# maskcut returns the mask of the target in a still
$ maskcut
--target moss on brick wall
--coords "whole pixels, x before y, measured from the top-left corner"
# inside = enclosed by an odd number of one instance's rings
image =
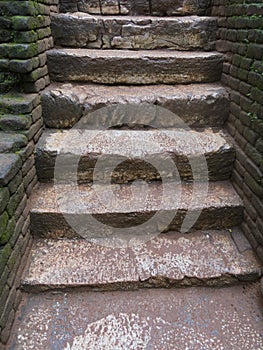
[[[225,59],[222,80],[231,90],[231,100],[230,115],[227,126],[237,145],[237,157],[233,174],[233,181],[244,202],[245,209],[243,229],[263,262],[263,4],[261,0],[213,0],[212,15],[219,16],[219,25],[217,50],[225,54]]]
[[[4,349],[9,336],[17,308],[21,300],[20,284],[21,274],[26,262],[27,249],[30,245],[29,216],[28,200],[37,181],[34,156],[35,145],[41,135],[43,123],[39,92],[49,84],[48,70],[46,64],[46,52],[53,44],[50,27],[50,10],[56,10],[58,0],[23,1],[19,0],[0,0],[0,50],[1,54],[0,61],[0,193],[0,327],[0,350]]]
[[[40,75],[40,69],[46,66],[46,50],[52,47],[53,43],[50,27],[50,11],[51,5],[56,4],[56,0],[52,1],[46,0],[31,0],[27,1],[15,0],[9,1],[0,1],[1,14],[0,21],[0,25],[2,29],[0,35],[0,49],[1,53],[0,66],[0,92],[5,93],[13,89],[26,92],[38,92],[50,83],[46,69],[42,69]],[[30,72],[30,79],[27,78]],[[33,73],[37,70],[37,74]]]

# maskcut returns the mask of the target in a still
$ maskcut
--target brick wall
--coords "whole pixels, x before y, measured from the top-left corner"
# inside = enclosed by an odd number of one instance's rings
[[[234,139],[237,147],[237,155],[233,175],[233,181],[237,190],[244,202],[245,208],[243,228],[252,245],[263,262],[263,179],[262,175],[263,169],[263,4],[261,0],[213,0],[212,15],[219,17],[219,24],[217,50],[225,54],[225,60],[222,78],[222,82],[231,88],[231,106],[227,129]]]
[[[50,12],[57,10],[57,0],[21,1],[0,1],[0,53],[0,181],[0,330],[0,350],[7,341],[17,308],[21,299],[21,293],[19,289],[21,274],[26,262],[27,253],[31,242],[29,230],[29,197],[37,181],[36,172],[34,164],[34,153],[35,145],[41,134],[43,124],[39,93],[49,82],[46,60],[46,50],[53,46],[50,28]]]

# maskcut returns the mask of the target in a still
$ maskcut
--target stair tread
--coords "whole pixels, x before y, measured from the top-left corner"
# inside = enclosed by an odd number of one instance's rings
[[[32,196],[36,199],[32,201],[34,204],[31,211],[36,212],[55,212],[60,213],[60,209],[57,200],[57,195],[67,206],[64,212],[75,214],[79,214],[86,213],[91,214],[148,212],[159,210],[172,210],[176,208],[188,209],[191,201],[193,187],[191,183],[179,184],[179,185],[172,182],[165,184],[165,199],[163,198],[163,186],[161,182],[153,182],[148,185],[147,202],[145,198],[146,189],[142,185],[138,184],[138,190],[135,201],[131,201],[132,190],[130,185],[111,184],[111,189],[113,193],[120,195],[120,203],[117,202],[115,197],[111,197],[109,190],[109,186],[97,184],[95,185],[79,185],[78,188],[81,199],[85,204],[81,207],[73,203],[73,198],[75,187],[71,184],[55,185],[51,183],[44,183],[39,185],[39,189]],[[207,196],[204,198],[206,191],[207,183],[199,183],[199,194],[200,198],[195,197],[195,202],[191,204],[192,209],[198,209],[222,207],[242,206],[242,201],[235,191],[232,185],[228,181],[218,182],[209,183]],[[181,190],[181,199],[178,204],[173,194],[179,194]],[[100,196],[105,200],[102,204]]]
[[[226,134],[221,131],[214,131],[210,128],[200,131],[178,128],[177,129],[161,130],[162,129],[150,130],[145,129],[139,130],[118,130],[114,129],[102,130],[73,129],[69,130],[46,130],[41,137],[37,147],[37,172],[41,181],[51,181],[54,175],[56,155],[60,154],[61,167],[65,169],[65,174],[70,178],[73,174],[70,170],[66,172],[69,164],[73,164],[76,158],[80,161],[78,171],[80,182],[91,182],[93,175],[91,171],[97,167],[97,160],[103,161],[103,168],[98,175],[97,180],[105,182],[110,173],[113,182],[122,183],[142,178],[149,181],[164,178],[176,178],[177,170],[183,180],[191,180],[195,178],[209,179],[213,181],[227,180],[231,173],[235,155],[234,149]],[[101,117],[101,127],[104,123],[104,119],[108,117],[108,111],[96,115],[98,121]],[[146,112],[146,119],[150,108],[146,106],[145,111],[141,108],[137,114],[138,123],[141,119],[142,112]],[[199,164],[192,167],[189,162],[194,159],[198,159]],[[122,109],[118,112],[121,116],[125,115],[126,110]],[[165,120],[165,113],[158,114],[161,120]],[[132,118],[136,115],[136,111],[129,114]],[[85,117],[81,124],[86,128]],[[169,160],[174,162],[173,167]]]
[[[47,126],[53,128],[70,127],[74,125],[81,117],[90,112],[90,116],[87,122],[91,128],[97,126],[99,129],[100,123],[93,112],[97,109],[114,105],[133,104],[138,106],[145,103],[163,108],[170,111],[183,120],[187,125],[196,127],[201,126],[222,126],[227,118],[229,109],[228,92],[225,87],[218,83],[210,84],[166,85],[158,85],[134,86],[110,86],[90,84],[52,83],[42,94],[42,99],[43,117]],[[168,118],[168,113],[166,118],[161,118],[157,119],[142,116],[141,124],[147,124],[152,123],[157,127],[170,128],[175,126],[174,118]],[[103,120],[103,126],[106,127],[123,123],[123,118],[117,118],[114,114]]]
[[[210,51],[215,49],[217,22],[216,18],[212,17],[200,17],[196,16],[188,17],[160,17],[106,16],[94,16],[84,13],[78,12],[76,13],[56,14],[52,16],[52,34],[56,46],[71,47],[83,47],[95,49],[126,49],[149,50],[159,49],[180,50],[203,50]],[[65,37],[65,31],[67,31],[67,35]]]
[[[77,155],[87,155],[92,156],[92,154],[96,156],[101,155],[117,155],[124,156],[128,158],[143,158],[151,155],[162,154],[170,154],[183,155],[190,157],[205,155],[210,153],[223,152],[230,150],[234,147],[228,140],[228,136],[222,131],[214,131],[211,129],[207,129],[200,131],[180,128],[165,130],[116,130],[112,129],[106,130],[86,130],[76,128],[71,130],[45,130],[38,145],[39,150],[53,153],[65,149],[67,153],[71,153]]]
[[[113,185],[77,185],[63,183],[54,185],[52,183],[40,184],[39,189],[32,195],[32,207],[30,212],[32,233],[36,236],[54,238],[90,237],[104,239],[109,236],[118,238],[121,245],[134,238],[134,234],[140,240],[144,240],[146,230],[150,236],[166,230],[179,230],[188,231],[192,229],[222,229],[240,225],[243,217],[243,206],[241,200],[229,182],[194,183],[194,188],[191,183],[176,184],[172,182],[163,183],[156,181],[147,185],[143,182],[136,182],[137,186],[112,184]],[[122,232],[128,232],[125,237]]]
[[[82,286],[101,287],[106,290],[115,289],[122,285],[141,286],[163,286],[175,283],[188,285],[191,279],[197,279],[197,283],[193,280],[191,284],[209,284],[226,283],[240,279],[258,279],[261,273],[260,265],[248,243],[241,253],[227,230],[214,231],[199,231],[186,235],[174,232],[160,235],[154,239],[141,245],[127,248],[115,248],[110,246],[110,239],[107,246],[98,245],[84,239],[78,240],[52,240],[42,239],[36,240],[33,247],[30,265],[23,280],[24,288],[48,288]],[[233,228],[232,235],[243,235],[237,231]]]
[[[116,59],[120,58],[135,59],[141,58],[148,59],[168,58],[175,59],[190,59],[197,58],[201,59],[212,58],[210,59],[216,58],[221,60],[224,56],[220,53],[215,51],[210,52],[196,51],[186,51],[168,50],[159,50],[161,49],[151,51],[147,50],[110,50],[92,49],[80,48],[55,48],[48,51],[48,55],[52,55],[63,54],[71,56],[81,57],[102,58],[109,58]]]
[[[157,50],[141,50],[137,51],[133,50],[104,50],[80,48],[58,48],[47,51],[47,60],[51,81],[81,81],[106,84],[133,84],[137,85],[154,84],[166,84],[183,83],[212,82],[219,81],[222,70],[223,59],[223,55],[216,52]]]
[[[85,12],[77,11],[75,12],[59,13],[55,13],[51,16],[55,18],[58,17],[68,17],[85,18],[89,18],[102,19],[106,21],[109,20],[117,20],[122,22],[137,21],[154,21],[165,20],[170,21],[187,22],[191,22],[197,20],[197,21],[208,20],[217,20],[217,17],[209,16],[188,15],[182,16],[168,16],[134,15],[109,15],[105,16],[98,14],[90,14]]]
[[[70,350],[77,349],[94,349],[98,350],[113,349],[149,349],[153,350],[166,349],[209,349],[218,350],[223,349],[240,350],[263,349],[262,335],[263,309],[259,283],[254,283],[249,286],[245,285],[234,286],[226,288],[208,288],[204,287],[169,289],[159,289],[132,291],[123,291],[99,293],[82,291],[34,294],[27,296],[16,324],[15,330],[12,334],[12,349],[27,349],[32,348],[32,344],[39,350],[45,350],[55,348]]]
[[[109,15],[105,16],[98,14],[90,14],[85,12],[77,11],[76,12],[56,13],[52,14],[52,17],[56,18],[59,17],[65,17],[88,18],[92,18],[106,20],[104,21],[111,20],[115,20],[123,22],[135,21],[133,22],[142,21],[149,21],[158,22],[159,20],[185,22],[201,21],[206,20],[210,21],[217,20],[217,17],[209,16],[188,15],[182,16],[168,16],[134,15]]]
[[[151,1],[151,5],[148,1],[134,0],[123,0],[119,1],[115,0],[107,1],[91,1],[93,2],[85,1],[85,2],[78,0],[74,1],[62,0],[60,4],[60,12],[71,12],[80,11],[94,14],[113,15],[121,14],[122,15],[135,15],[139,14],[148,15],[176,15],[197,14],[201,15],[206,14],[210,5],[209,1],[183,0],[175,1],[173,0]]]
[[[179,96],[190,99],[200,99],[206,96],[210,96],[221,93],[225,94],[228,96],[226,87],[220,83],[191,84],[183,85],[185,84],[170,85],[168,84],[164,85],[160,84],[155,86],[149,85],[136,86],[132,85],[126,85],[107,86],[98,84],[82,83],[68,83],[52,82],[44,91],[43,93],[50,92],[54,94],[63,94],[78,98],[80,102],[85,102],[90,103],[90,99],[93,97],[98,97],[105,98],[106,96],[114,100],[118,97],[134,98],[143,96],[154,96],[157,100],[158,96],[164,97],[170,95],[174,97]]]

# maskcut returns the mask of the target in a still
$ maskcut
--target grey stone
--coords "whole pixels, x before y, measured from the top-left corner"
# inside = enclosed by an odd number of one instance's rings
[[[150,51],[110,50],[66,49],[55,50],[48,51],[48,65],[50,77],[55,81],[80,81],[109,84],[137,84],[135,85],[166,83],[164,84],[200,82],[214,82],[220,79],[223,59],[222,55],[214,52],[189,52],[167,51]]]
[[[178,15],[203,15],[209,12],[210,2],[209,0],[158,0],[107,0],[77,0],[71,1],[65,0],[61,0],[60,5],[60,12],[75,12],[79,11],[92,14],[117,15],[151,15],[162,16],[169,15],[167,16]]]
[[[164,49],[162,48],[181,50],[213,50],[216,38],[217,23],[215,18],[209,17],[157,18],[153,17],[105,17],[96,17],[80,13],[71,14],[59,14],[52,17],[52,32],[56,45],[61,46],[112,49]]]
[[[96,181],[106,182],[109,176],[112,182],[123,183],[141,179],[147,181],[176,178],[177,170],[182,179],[188,181],[199,178],[205,179],[206,175],[211,181],[228,179],[232,171],[235,153],[232,145],[226,141],[225,136],[222,132],[214,132],[208,129],[201,132],[177,128],[166,130],[111,130],[97,131],[85,130],[85,139],[83,130],[74,130],[61,132],[45,131],[40,140],[36,152],[36,165],[38,177],[41,181],[51,181],[54,176],[54,170],[57,159],[57,154],[60,154],[59,162],[64,171],[61,175],[66,182],[76,175],[71,169],[74,165],[74,159],[78,159],[79,163],[78,170],[78,179],[82,182],[93,182],[94,172],[98,160],[103,161],[103,167],[96,177]],[[195,161],[200,164],[203,159],[205,167],[203,171],[195,164],[193,172],[191,167]],[[173,169],[167,167],[168,158],[174,163]],[[200,174],[196,172],[197,167]]]
[[[21,160],[19,156],[15,154],[0,154],[0,185],[6,185],[16,174],[20,169],[22,165],[22,164]]]
[[[209,285],[223,284],[227,281],[233,282],[240,276],[253,276],[256,280],[260,275],[260,264],[252,251],[249,255],[241,254],[232,243],[227,231],[219,231],[213,230],[183,235],[177,232],[161,235],[157,238],[138,246],[119,249],[112,247],[100,246],[85,240],[51,240],[43,239],[36,242],[33,247],[31,263],[22,284],[29,291],[34,291],[75,286],[96,287],[102,290],[108,290],[118,289],[129,285],[162,287],[176,285],[185,285],[188,278],[190,285],[200,284]]]
[[[9,193],[8,188],[0,188],[0,214],[4,211],[8,203],[10,197]]]
[[[87,127],[99,129],[103,126],[107,128],[112,125],[117,125],[122,126],[125,121],[114,113],[107,113],[107,118],[100,118],[96,110],[107,107],[108,111],[112,106],[132,104],[135,108],[143,104],[156,105],[162,109],[164,116],[157,119],[149,119],[149,116],[141,115],[140,124],[143,125],[153,124],[157,127],[164,128],[170,128],[175,127],[177,122],[176,117],[177,116],[191,127],[203,127],[207,126],[220,127],[225,123],[229,113],[229,100],[227,91],[219,84],[201,84],[179,85],[175,86],[169,85],[158,85],[153,88],[150,86],[110,86],[83,84],[58,84],[49,86],[42,94],[43,119],[47,127],[54,128],[66,128],[74,126],[83,116]]]
[[[27,142],[27,138],[24,135],[20,134],[9,133],[0,131],[0,152],[3,153],[15,152],[22,148],[22,147],[26,146]]]
[[[7,131],[15,131],[26,130],[30,128],[32,122],[31,115],[27,114],[16,115],[10,114],[2,114],[4,115],[0,115],[0,130]]]
[[[179,231],[185,218],[186,213],[192,217],[198,213],[196,220],[193,224],[192,230],[222,229],[240,225],[243,218],[243,208],[241,200],[229,182],[210,182],[208,192],[206,196],[206,183],[199,182],[199,192],[194,199],[194,203],[190,206],[193,187],[190,183],[179,185],[169,181],[165,186],[165,200],[163,200],[163,183],[155,181],[147,186],[147,196],[140,186],[137,189],[135,198],[132,194],[131,185],[117,185],[111,184],[111,187],[105,185],[89,186],[78,186],[78,193],[72,184],[63,184],[57,187],[51,184],[42,184],[32,197],[31,222],[32,232],[37,236],[49,238],[74,238],[82,236],[88,239],[100,239],[104,240],[114,234],[113,228],[129,229],[130,234],[144,237],[146,231],[156,234],[166,230]],[[158,224],[155,220],[148,221],[155,213],[159,213]],[[137,228],[143,223],[143,231]],[[89,220],[90,216],[96,220]],[[181,198],[178,197],[181,190]]]
[[[33,108],[40,104],[40,98],[38,94],[28,94],[8,93],[10,94],[5,94],[0,96],[0,108],[1,112],[5,113],[20,114],[27,114],[32,112]]]

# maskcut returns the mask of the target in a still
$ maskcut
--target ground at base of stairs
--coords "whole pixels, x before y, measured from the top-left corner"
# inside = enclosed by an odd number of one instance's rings
[[[25,297],[20,317],[21,321],[17,323],[13,332],[13,339],[9,350],[22,349],[29,350],[34,343],[34,348],[41,350],[55,349],[74,350],[80,349],[99,350],[128,349],[145,350],[188,349],[239,350],[256,350],[263,349],[263,301],[258,282],[248,285],[242,285],[225,288],[207,288],[203,287],[191,288],[147,290],[120,292],[88,293],[84,291],[70,292],[33,294]]]

